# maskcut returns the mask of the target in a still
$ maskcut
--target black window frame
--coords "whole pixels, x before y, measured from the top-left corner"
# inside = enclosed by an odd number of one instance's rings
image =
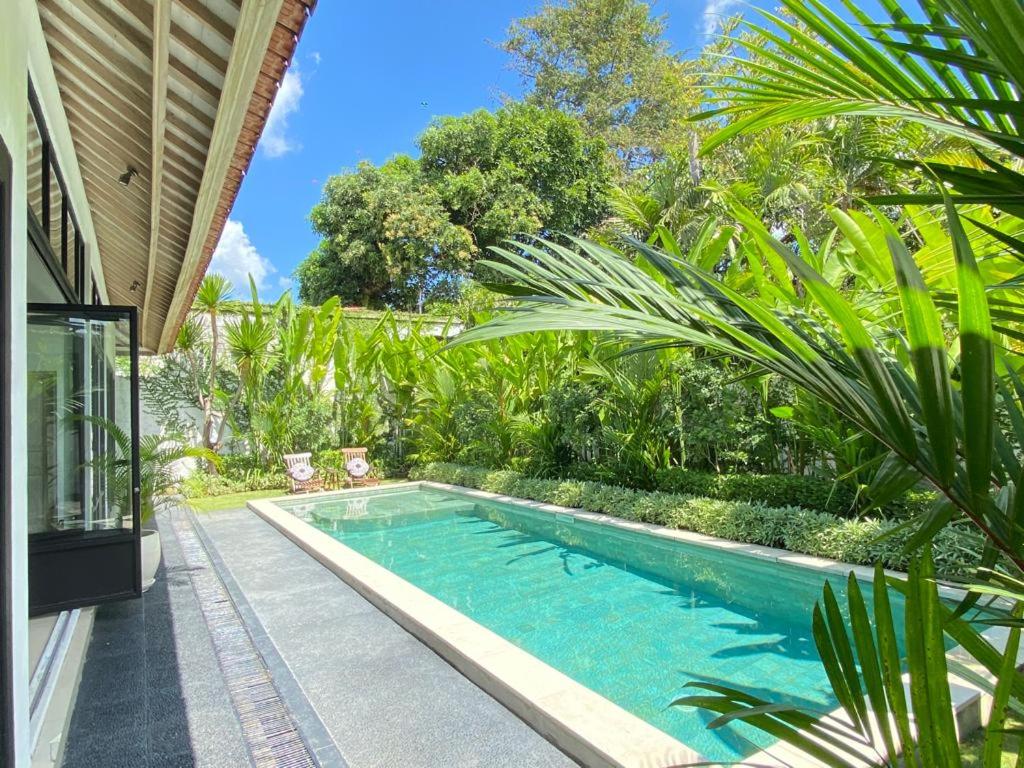
[[[129,320],[130,391],[130,428],[132,487],[132,526],[131,530],[89,531],[63,531],[32,534],[29,538],[30,617],[67,609],[142,596],[141,547],[142,525],[141,515],[140,404],[138,387],[139,371],[139,325],[138,308],[134,306],[28,303],[26,307],[28,313],[55,314],[86,317],[99,320]],[[130,584],[119,590],[74,597],[64,600],[40,600],[31,593],[34,586],[42,586],[45,593],[59,592],[63,573],[34,567],[32,561],[78,550],[95,550],[98,554],[88,566],[93,569],[102,569],[104,578],[123,567],[124,557],[117,560],[105,556],[105,552],[117,553],[111,547],[131,547],[132,571]],[[83,430],[79,434],[83,442],[87,433]],[[84,474],[79,481],[84,483]]]
[[[68,190],[59,166],[52,152],[52,143],[37,97],[30,81],[28,85],[28,98],[30,111],[42,143],[41,159],[42,165],[42,178],[41,221],[37,219],[33,210],[28,204],[28,232],[31,243],[41,256],[45,266],[67,302],[76,305],[85,305],[89,299],[95,296],[95,282],[90,271],[85,268],[85,246],[78,220],[68,194]],[[61,244],[59,255],[53,249],[50,234],[54,224],[50,193],[51,181],[56,181],[61,197],[61,210],[56,213],[60,216]],[[68,227],[73,229],[72,253],[68,253]],[[69,273],[68,266],[74,267]]]

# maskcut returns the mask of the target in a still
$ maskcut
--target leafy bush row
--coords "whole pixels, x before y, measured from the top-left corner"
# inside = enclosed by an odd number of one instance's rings
[[[739,473],[735,474],[720,474],[700,472],[675,467],[659,470],[656,474],[656,487],[659,491],[735,501],[752,501],[773,507],[801,507],[808,510],[831,513],[843,517],[854,517],[863,505],[865,499],[858,499],[856,491],[849,483],[836,483],[824,478],[804,475]],[[889,517],[905,517],[908,513],[920,512],[931,502],[932,494],[916,490],[890,503],[883,510]]]
[[[212,474],[202,470],[195,471],[180,483],[181,491],[188,498],[224,495],[249,491],[282,489],[288,487],[288,480],[283,468],[279,471],[262,470],[226,471],[222,468],[221,474]]]
[[[507,470],[492,470],[447,463],[430,463],[415,467],[410,474],[411,479],[431,480],[598,512],[636,521],[653,523],[747,543],[759,544],[850,563],[869,564],[880,561],[889,568],[904,570],[908,561],[903,550],[911,530],[889,519],[846,519],[829,513],[812,511],[796,506],[772,506],[756,502],[715,499],[660,491],[648,492],[588,481],[537,479]],[[977,535],[964,526],[955,524],[941,530],[933,542],[936,567],[947,577],[963,575],[978,565],[982,544]]]

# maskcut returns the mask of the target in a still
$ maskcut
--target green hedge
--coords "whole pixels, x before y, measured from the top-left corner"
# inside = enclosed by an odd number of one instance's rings
[[[774,507],[798,506],[813,511],[826,512],[843,517],[856,517],[859,510],[858,499],[854,488],[847,484],[836,483],[826,479],[812,476],[776,474],[718,474],[692,471],[676,467],[659,470],[656,475],[656,486],[659,491],[735,501],[751,501]],[[916,491],[907,494],[886,506],[883,511],[888,517],[905,517],[909,514],[922,511],[931,503],[932,493]]]
[[[903,570],[907,564],[903,549],[911,530],[894,521],[885,519],[846,519],[829,513],[812,511],[796,506],[772,506],[757,502],[716,499],[659,491],[647,492],[589,481],[536,479],[508,470],[494,470],[443,463],[431,463],[412,468],[409,478],[448,483],[570,507],[575,507],[637,521],[653,523],[747,543],[754,543],[856,564],[872,564],[879,560],[887,567]],[[963,523],[946,526],[934,539],[934,555],[937,569],[946,577],[965,575],[979,564],[982,542],[979,536]]]
[[[180,483],[181,492],[188,498],[195,498],[238,493],[249,491],[283,489],[288,487],[288,478],[283,469],[268,471],[251,470],[229,474],[223,471],[219,474],[211,474],[199,468]]]
[[[856,508],[856,493],[849,485],[834,483],[818,477],[797,475],[719,474],[692,471],[680,468],[661,469],[655,474],[658,491],[736,501],[758,501],[769,506],[795,506],[847,516]]]

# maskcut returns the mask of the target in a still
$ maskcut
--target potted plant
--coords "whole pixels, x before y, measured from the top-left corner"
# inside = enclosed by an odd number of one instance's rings
[[[165,492],[176,483],[174,464],[184,458],[196,458],[205,460],[216,466],[220,464],[220,457],[209,448],[189,446],[178,436],[145,435],[139,440],[140,490],[140,514],[142,526],[142,587],[144,592],[153,585],[161,557],[160,535],[152,520],[157,511],[172,500]],[[110,454],[95,457],[90,464],[94,469],[105,473],[109,479],[110,494],[118,511],[118,523],[123,524],[124,516],[130,516],[131,504],[131,442],[129,434],[111,420],[99,417],[83,416],[82,420],[100,426],[112,437],[114,449]]]

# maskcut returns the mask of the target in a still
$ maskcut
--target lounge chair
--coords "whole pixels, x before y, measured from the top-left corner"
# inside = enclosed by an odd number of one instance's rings
[[[367,448],[363,447],[342,448],[344,469],[347,477],[347,486],[352,487],[359,487],[374,486],[379,484],[379,478],[371,476],[372,468],[367,459]]]
[[[287,474],[291,485],[290,493],[305,493],[322,490],[323,486],[323,479],[318,471],[312,464],[312,455],[309,451],[304,453],[288,454],[283,456]]]

